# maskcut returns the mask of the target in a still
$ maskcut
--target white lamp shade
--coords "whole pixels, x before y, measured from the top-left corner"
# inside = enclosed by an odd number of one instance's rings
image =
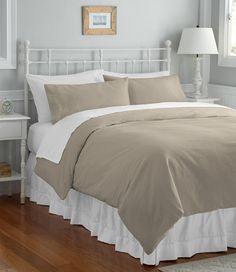
[[[196,54],[194,55],[201,54],[218,54],[217,46],[212,28],[201,28],[195,27],[197,28],[187,28],[183,30],[178,50],[178,54]]]

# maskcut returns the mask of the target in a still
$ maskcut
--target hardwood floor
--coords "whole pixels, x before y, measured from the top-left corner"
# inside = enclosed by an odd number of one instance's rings
[[[71,226],[69,222],[58,216],[48,214],[48,207],[40,206],[30,202],[27,200],[25,205],[19,205],[19,196],[8,197],[4,196],[0,198],[0,261],[4,262],[10,267],[20,272],[33,272],[37,271],[50,272],[68,272],[72,271],[87,272],[136,272],[150,271],[155,272],[159,271],[157,267],[151,266],[142,266],[139,261],[124,253],[115,252],[114,246],[108,245],[97,241],[95,237],[92,238],[87,230],[80,226]],[[228,253],[216,254],[199,254],[190,259],[181,259],[175,262],[162,262],[159,267],[166,265],[222,255],[225,254],[236,253],[235,249],[229,249]]]

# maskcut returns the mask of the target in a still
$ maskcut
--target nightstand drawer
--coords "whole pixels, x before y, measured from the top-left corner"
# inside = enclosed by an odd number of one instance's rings
[[[1,139],[10,138],[8,139],[15,138],[21,138],[22,134],[22,125],[21,121],[3,121],[4,122],[0,122],[0,139]]]
[[[21,169],[20,173],[13,171],[10,177],[0,177],[0,183],[5,182],[10,182],[20,180],[21,182],[21,194],[20,196],[21,200],[21,204],[25,204],[25,182],[26,178],[25,173],[25,159],[26,151],[27,129],[27,122],[30,118],[26,116],[16,113],[10,114],[0,114],[0,141],[9,141],[2,145],[3,149],[9,149],[8,152],[3,152],[9,155],[6,159],[12,166],[12,160],[15,156],[15,147],[13,150],[12,142],[16,140],[19,144],[20,141],[20,165]],[[9,195],[11,195],[11,184],[9,184]],[[0,149],[0,154],[2,151]]]

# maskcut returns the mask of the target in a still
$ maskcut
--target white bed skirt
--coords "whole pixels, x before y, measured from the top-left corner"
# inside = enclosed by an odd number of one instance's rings
[[[226,251],[228,246],[236,248],[236,208],[224,210],[220,210],[208,213],[195,215],[184,218],[178,221],[172,229],[168,232],[166,236],[151,255],[145,254],[139,243],[127,229],[122,222],[116,209],[94,198],[75,191],[71,190],[65,200],[61,200],[50,186],[40,178],[34,174],[35,156],[31,152],[27,165],[28,180],[27,195],[31,201],[35,202],[41,205],[48,205],[50,213],[62,216],[65,219],[70,219],[70,224],[75,224],[82,225],[91,232],[91,236],[97,236],[97,240],[110,244],[115,244],[115,251],[125,252],[136,258],[139,258],[141,263],[149,265],[158,265],[160,261],[175,260],[180,257],[190,257],[197,253],[210,252]]]

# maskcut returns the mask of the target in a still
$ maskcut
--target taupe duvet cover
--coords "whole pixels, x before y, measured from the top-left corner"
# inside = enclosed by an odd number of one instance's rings
[[[92,196],[118,209],[119,215],[126,226],[144,248],[145,252],[149,254],[153,251],[169,229],[182,217],[223,208],[236,207],[236,111],[224,108],[180,108],[141,110],[116,113],[90,119],[77,128],[72,135],[67,145],[59,164],[56,164],[44,159],[37,159],[36,173],[50,184],[63,200],[71,188]]]

